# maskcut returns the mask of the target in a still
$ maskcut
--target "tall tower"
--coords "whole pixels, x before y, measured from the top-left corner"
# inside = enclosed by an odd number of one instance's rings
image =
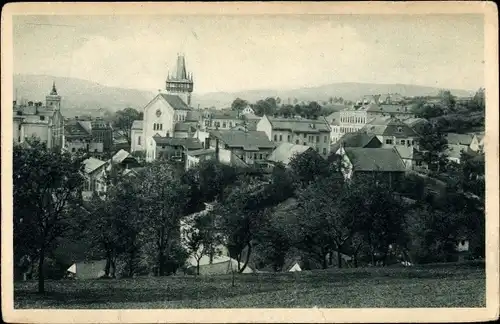
[[[173,75],[168,75],[166,82],[166,89],[169,94],[177,95],[182,98],[185,103],[189,106],[191,106],[191,94],[193,91],[193,78],[192,73],[186,73],[185,57],[179,53],[177,59],[177,64],[175,72]]]
[[[54,81],[52,89],[49,95],[46,96],[46,106],[48,109],[55,110],[60,110],[61,96],[58,95],[56,87]]]

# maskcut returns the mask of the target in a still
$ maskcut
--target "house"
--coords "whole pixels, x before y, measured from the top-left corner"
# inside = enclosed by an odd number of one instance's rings
[[[469,149],[474,152],[475,152],[479,151],[480,147],[479,141],[476,135],[477,134],[465,134],[451,133],[447,133],[446,136],[448,143],[448,145],[459,146],[463,149],[467,150],[468,149]]]
[[[331,137],[331,129],[327,121],[324,117],[321,117],[316,120],[306,119],[284,118],[274,118],[264,115],[257,125],[257,130],[265,133],[269,137],[267,138],[277,144],[284,143],[291,143],[303,145],[311,147],[321,154],[324,158],[328,157],[330,153]]]
[[[131,152],[140,151],[144,151],[145,149],[144,139],[143,134],[143,121],[141,120],[134,120],[132,124],[131,131]]]
[[[239,124],[241,124],[242,120],[240,113],[238,111],[226,110],[214,110],[205,115],[204,126],[208,129],[217,129],[226,130],[230,129]]]
[[[97,153],[110,152],[113,148],[113,130],[109,122],[106,122],[100,118],[93,120],[82,120],[75,116],[75,119],[67,120],[64,127],[65,135],[65,144],[64,149],[69,152],[73,152],[84,151],[90,153]]]
[[[297,144],[287,143],[280,143],[272,152],[267,159],[271,164],[282,163],[287,167],[290,161],[295,155],[299,155],[309,150],[313,150],[311,147]]]
[[[428,170],[428,165],[425,163],[423,153],[418,150],[413,146],[407,147],[409,146],[395,146],[395,148],[405,165],[408,170]]]
[[[340,137],[338,141],[331,146],[331,152],[337,153],[341,147],[349,147],[372,148],[378,148],[382,147],[382,143],[376,135],[358,131],[353,133],[347,133]]]
[[[187,170],[195,166],[201,162],[199,161],[205,161],[213,159],[215,159],[215,149],[209,149],[211,148],[207,149],[203,149],[188,151],[186,153],[186,164],[185,169]]]
[[[480,133],[476,134],[478,141],[479,146],[479,150],[482,151],[484,150],[484,145],[485,135],[483,131],[482,133]]]
[[[382,148],[370,148],[348,147],[342,147],[337,154],[341,155],[343,159],[344,165],[342,172],[346,179],[354,179],[355,177],[367,174],[381,175],[392,181],[390,182],[397,181],[405,174],[406,166],[397,152],[396,149]]]
[[[418,147],[419,135],[411,128],[400,119],[390,117],[392,118],[377,118],[370,121],[367,125],[362,128],[362,131],[367,133],[376,135],[382,144],[382,148],[390,148],[398,146]]]
[[[430,122],[426,119],[422,118],[409,118],[402,121],[407,125],[417,133],[417,134],[421,134],[424,128]]]
[[[64,120],[61,111],[61,98],[58,94],[54,82],[51,92],[46,97],[45,106],[40,102],[29,101],[27,105],[18,103],[17,101],[13,101],[13,137],[14,143],[20,143],[24,141],[28,138],[35,137],[46,144],[48,148],[57,148],[62,149],[64,145]]]
[[[86,200],[90,199],[94,193],[100,195],[106,191],[106,167],[108,164],[107,162],[91,157],[81,162],[84,166],[84,187],[82,191],[82,195],[85,201]]]
[[[135,168],[140,166],[140,164],[134,156],[130,153],[122,149],[115,153],[112,157],[108,162],[107,172],[108,171],[110,171],[112,166],[118,168],[118,170],[122,170],[123,171],[128,169]]]
[[[326,119],[330,126],[331,130],[331,135],[330,133],[331,139],[331,143],[336,143],[342,135],[341,136],[340,129],[341,124],[340,121],[340,112],[338,111],[339,112],[334,112],[326,117]]]
[[[81,280],[98,279],[104,277],[105,275],[106,260],[97,260],[93,261],[85,261],[79,262],[72,264],[67,270],[69,278],[70,277]]]
[[[250,105],[247,105],[241,112],[242,115],[255,115],[255,111],[253,109]]]
[[[477,154],[478,153],[472,150],[468,147],[463,145],[452,144],[448,144],[446,151],[447,158],[448,160],[459,164],[461,163],[462,153],[473,155]]]
[[[155,159],[166,159],[175,161],[184,164],[186,163],[186,155],[188,151],[191,151],[203,149],[202,143],[196,138],[177,138],[169,137],[153,136],[154,142],[152,151],[155,155]]]
[[[275,148],[275,143],[271,142],[264,132],[258,131],[224,130],[210,131],[210,147],[214,148],[216,152],[216,157],[220,162],[235,165],[246,166],[264,163]]]

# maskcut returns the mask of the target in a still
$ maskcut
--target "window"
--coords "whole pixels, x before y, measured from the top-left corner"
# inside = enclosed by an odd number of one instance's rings
[[[327,153],[327,152],[326,148],[323,148],[323,155],[326,155]]]
[[[170,135],[168,131],[166,134],[167,139],[169,136],[170,138]]]
[[[392,144],[393,143],[392,139],[386,139],[385,143],[388,144]]]
[[[98,152],[98,151],[97,147],[95,150],[94,148],[94,152]]]
[[[291,140],[291,136],[289,135],[287,135],[287,141],[290,142]]]
[[[45,120],[45,116],[40,116],[40,120],[42,121]]]
[[[316,142],[319,143],[320,141],[320,136],[318,136],[320,135],[316,136]]]
[[[299,144],[299,140],[297,138],[296,142],[297,146]]]
[[[160,130],[162,130],[163,126],[162,128],[163,124],[158,125],[160,126]]]
[[[402,128],[400,127],[398,127],[397,130],[397,132],[401,133],[402,132]]]
[[[274,137],[274,141],[277,141],[277,134],[275,134]]]
[[[324,143],[327,143],[328,139],[328,136],[325,135],[324,138]]]
[[[303,136],[304,140],[306,137],[306,133],[304,133]]]
[[[76,151],[75,147],[73,147],[71,151],[74,152]]]
[[[226,128],[226,122],[223,122],[222,126],[223,124],[223,126],[221,127]]]
[[[305,142],[302,144],[305,146],[308,144]]]
[[[405,145],[405,140],[401,140],[401,145]]]
[[[254,160],[257,160],[257,153],[254,153]]]
[[[263,157],[263,154],[260,154],[260,158],[262,161]]]
[[[282,140],[282,135],[280,133],[279,138],[280,143]]]
[[[415,145],[415,141],[413,139],[412,141],[412,145]]]
[[[137,143],[137,145],[141,145],[141,136],[138,136]]]

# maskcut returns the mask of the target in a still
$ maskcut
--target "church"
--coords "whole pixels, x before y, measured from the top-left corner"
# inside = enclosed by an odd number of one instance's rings
[[[173,74],[169,73],[166,82],[165,89],[160,91],[144,108],[144,120],[134,120],[131,131],[131,151],[145,151],[146,161],[154,161],[158,156],[160,146],[164,148],[170,142],[175,142],[177,145],[185,139],[186,144],[192,144],[193,136],[201,124],[201,115],[196,111],[191,108],[191,95],[193,91],[193,74],[186,72],[186,65],[184,56],[178,53],[176,69]],[[201,146],[201,143],[197,143],[197,146]]]

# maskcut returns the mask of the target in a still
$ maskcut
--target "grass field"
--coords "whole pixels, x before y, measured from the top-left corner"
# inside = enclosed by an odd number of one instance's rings
[[[37,282],[15,282],[15,308],[55,308],[76,309],[89,308],[93,309],[142,308],[238,308],[309,307],[346,308],[369,307],[485,307],[485,275],[484,264],[456,264],[406,268],[378,268],[334,269],[293,273],[236,275],[235,287],[231,287],[231,275],[204,277],[181,276],[167,277],[148,277],[131,279],[74,281],[66,280],[46,282],[46,295],[36,294]]]

